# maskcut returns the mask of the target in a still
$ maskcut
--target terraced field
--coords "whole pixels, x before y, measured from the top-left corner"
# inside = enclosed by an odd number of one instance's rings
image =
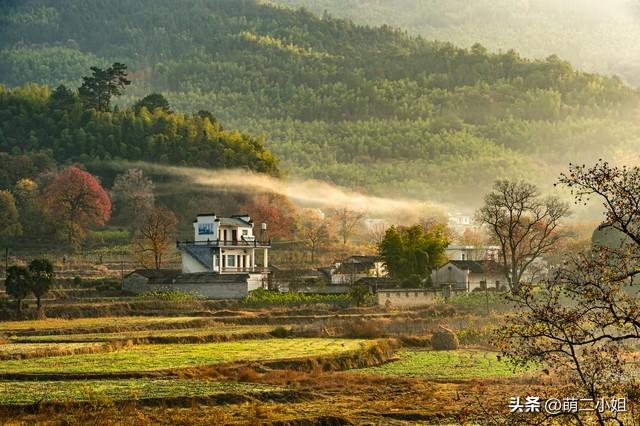
[[[37,355],[42,356],[46,356],[46,354],[60,353],[61,352],[71,353],[78,350],[97,350],[103,346],[101,343],[82,342],[80,343],[18,343],[0,344],[0,359],[24,357],[32,357]]]
[[[15,342],[104,342],[125,340],[132,339],[141,339],[153,337],[168,338],[202,337],[214,335],[237,335],[257,333],[268,333],[276,327],[267,325],[249,325],[245,326],[239,325],[218,325],[204,328],[193,328],[158,330],[147,330],[106,333],[61,334],[45,335],[14,336],[11,340]]]
[[[511,377],[527,372],[523,369],[515,369],[509,362],[499,360],[496,352],[475,350],[437,351],[424,351],[412,350],[398,352],[399,360],[374,367],[352,370],[359,373],[405,377],[413,377],[432,380],[451,381]]]
[[[223,394],[253,394],[274,391],[280,389],[273,386],[254,384],[245,384],[234,382],[224,382],[189,379],[143,379],[103,380],[64,381],[0,381],[0,405],[19,405],[58,402],[95,402],[106,401],[139,400],[152,398],[205,397]]]
[[[0,361],[0,373],[37,373],[41,374],[74,373],[98,373],[143,372],[243,361],[258,361],[338,354],[356,351],[367,346],[366,340],[356,339],[338,339],[301,338],[293,339],[250,340],[216,343],[138,345],[113,352],[16,360]]]
[[[50,334],[54,333],[59,334],[79,332],[85,332],[92,329],[99,330],[114,328],[125,330],[148,329],[156,329],[164,327],[181,328],[188,328],[190,325],[202,327],[202,323],[215,323],[215,318],[207,317],[188,317],[111,317],[83,318],[67,320],[68,319],[55,319],[24,321],[19,321],[0,322],[0,332],[8,335],[15,334],[31,334],[35,333]]]

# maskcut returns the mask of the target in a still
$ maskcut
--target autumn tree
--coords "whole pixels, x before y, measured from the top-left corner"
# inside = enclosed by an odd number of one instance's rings
[[[20,221],[24,232],[30,235],[37,233],[42,229],[42,221],[43,217],[42,210],[42,206],[38,184],[32,180],[27,178],[23,178],[18,181],[15,186],[14,191],[17,206],[20,217]]]
[[[111,198],[114,205],[114,216],[120,221],[126,221],[130,226],[134,227],[139,220],[153,207],[155,201],[154,192],[154,185],[150,178],[146,177],[141,169],[130,169],[116,177],[111,192]]]
[[[393,226],[386,230],[385,236],[379,246],[379,253],[383,257],[387,270],[391,276],[402,281],[410,282],[415,285],[429,279],[432,269],[446,262],[445,250],[449,243],[445,225],[432,226],[428,231],[421,224],[408,227],[399,227]]]
[[[89,173],[74,166],[70,166],[57,175],[44,191],[45,214],[55,224],[59,227],[59,233],[70,243],[76,243],[85,235],[86,229],[95,226],[100,226],[106,224],[110,217],[111,211],[111,202],[107,193],[102,187],[96,178]]]
[[[503,180],[499,180],[494,185],[493,191],[485,196],[484,205],[476,213],[477,220],[486,226],[491,238],[500,246],[503,268],[513,293],[519,292],[522,276],[530,265],[538,258],[551,251],[563,237],[563,233],[559,229],[561,222],[569,213],[568,205],[555,197],[542,197],[538,189],[533,185],[522,181],[516,182]]]
[[[37,309],[41,309],[41,299],[49,290],[52,284],[54,276],[54,270],[53,265],[48,259],[34,259],[29,265],[28,269],[31,275],[30,291],[33,293],[37,301]]]
[[[18,266],[12,266],[7,269],[5,284],[5,289],[7,294],[16,300],[17,304],[16,308],[18,320],[22,317],[22,301],[26,298],[30,291],[31,287],[31,275],[29,271],[26,267]]]
[[[106,112],[111,110],[111,98],[114,96],[120,96],[124,87],[132,83],[127,77],[127,65],[116,62],[111,67],[104,69],[97,67],[91,67],[92,75],[84,77],[82,85],[79,89],[80,98],[86,108],[92,108],[101,111]]]
[[[295,227],[295,208],[291,203],[286,196],[278,194],[272,193],[270,194],[259,194],[253,197],[243,204],[240,209],[250,215],[255,224],[266,223],[269,237],[276,240],[286,240],[291,238]]]
[[[175,214],[169,209],[162,207],[155,207],[145,213],[134,235],[134,244],[141,264],[145,266],[150,264],[156,269],[161,269],[166,254],[175,237],[176,228],[178,220]]]
[[[523,284],[520,293],[510,296],[517,312],[506,317],[507,324],[499,330],[496,342],[507,356],[519,364],[540,363],[568,384],[565,392],[567,396],[578,395],[596,401],[626,394],[629,406],[640,402],[638,385],[634,380],[635,363],[629,361],[640,336],[640,298],[637,282],[640,260],[640,211],[637,207],[640,200],[640,167],[613,167],[601,161],[592,167],[571,165],[568,173],[561,175],[560,184],[570,189],[578,206],[593,198],[600,201],[604,208],[605,226],[617,233],[617,238],[610,238],[606,244],[597,244],[592,249],[567,257],[550,278],[534,286],[530,283]],[[578,424],[624,424],[623,413],[595,410],[591,412],[569,413],[563,414]]]
[[[19,214],[14,196],[9,191],[0,191],[0,241],[7,241],[22,234],[22,226],[21,226]]]
[[[302,212],[298,221],[296,232],[297,238],[300,239],[310,254],[310,263],[315,264],[318,251],[329,243],[332,238],[332,226],[328,219],[321,213],[310,209],[307,209]]]
[[[337,233],[341,238],[343,245],[346,245],[348,241],[352,236],[354,232],[361,223],[365,215],[362,211],[355,210],[348,207],[344,207],[340,208],[330,209],[329,214],[333,219],[336,224],[337,229]]]

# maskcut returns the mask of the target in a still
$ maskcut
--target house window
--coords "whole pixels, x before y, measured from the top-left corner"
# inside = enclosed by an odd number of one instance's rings
[[[198,226],[198,234],[201,235],[213,235],[214,231],[213,227],[213,223],[199,223]]]
[[[228,263],[227,266],[231,267],[235,267],[236,265],[236,256],[235,255],[231,255],[227,256],[227,258]]]
[[[248,236],[248,230],[242,230],[242,235],[244,236]]]

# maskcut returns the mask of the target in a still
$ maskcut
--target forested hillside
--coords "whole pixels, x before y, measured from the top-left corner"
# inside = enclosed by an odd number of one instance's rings
[[[0,89],[0,151],[17,156],[30,153],[46,153],[59,163],[74,161],[85,163],[116,160],[141,161],[210,168],[243,168],[276,175],[278,171],[275,160],[259,141],[245,134],[224,130],[218,121],[204,114],[189,115],[156,109],[150,112],[147,108],[110,111],[100,111],[85,108],[79,98],[69,89],[61,87],[51,93],[47,86],[28,85],[14,89]],[[20,169],[13,176],[5,176],[6,186],[12,186],[22,177]]]
[[[555,53],[579,68],[594,72],[619,75],[635,86],[640,85],[640,45],[636,42],[640,37],[640,3],[635,0],[537,0],[533,1],[523,0],[274,0],[279,3],[297,7],[304,7],[321,14],[326,11],[334,16],[351,19],[360,24],[389,25],[406,29],[412,34],[421,35],[429,40],[445,40],[463,47],[469,47],[478,42],[493,51],[507,51],[513,48],[526,57],[543,58]]]
[[[192,113],[204,109],[230,127],[266,134],[266,143],[290,175],[319,178],[364,190],[445,200],[475,201],[497,176],[523,176],[538,181],[547,180],[569,161],[584,161],[603,152],[603,146],[612,158],[637,149],[640,131],[635,121],[639,95],[617,79],[574,71],[570,64],[556,57],[541,61],[527,61],[514,52],[494,55],[478,44],[468,49],[427,41],[390,28],[360,27],[348,21],[248,0],[144,0],[135,2],[87,0],[4,2],[0,11],[0,82],[12,86],[34,81],[56,87],[59,83],[77,84],[80,68],[120,61],[129,65],[133,82],[121,106],[133,103],[140,95],[160,90],[176,110]]]

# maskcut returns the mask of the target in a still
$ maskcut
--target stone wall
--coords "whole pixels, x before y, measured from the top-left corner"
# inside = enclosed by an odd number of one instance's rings
[[[137,274],[132,274],[124,279],[123,290],[129,291],[136,294],[140,294],[151,291],[165,291],[178,290],[187,293],[201,296],[212,299],[240,299],[246,296],[249,291],[249,287],[247,283],[215,283],[209,284],[203,283],[191,284],[187,283],[175,284],[148,284],[147,279]]]

